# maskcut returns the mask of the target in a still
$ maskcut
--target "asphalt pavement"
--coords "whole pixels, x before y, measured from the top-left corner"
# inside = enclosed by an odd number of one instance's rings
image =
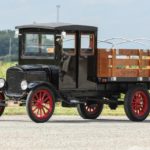
[[[77,116],[54,116],[46,123],[42,124],[38,124],[33,122],[26,116],[2,116],[0,119],[0,150],[150,150],[150,118],[143,122],[139,123],[131,122],[125,117],[120,117],[116,116],[112,117],[108,116],[103,116],[95,120],[84,120]]]

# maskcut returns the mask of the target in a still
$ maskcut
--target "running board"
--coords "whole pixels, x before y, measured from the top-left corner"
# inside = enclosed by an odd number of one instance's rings
[[[75,104],[76,104],[85,103],[78,100],[72,99],[74,100],[70,100],[70,103]]]
[[[67,101],[62,101],[62,107],[76,107],[78,104],[85,103],[78,100],[74,99],[71,100]]]

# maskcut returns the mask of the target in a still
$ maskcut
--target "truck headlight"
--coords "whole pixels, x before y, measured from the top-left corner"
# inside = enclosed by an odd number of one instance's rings
[[[1,78],[0,79],[0,88],[3,88],[5,84],[5,80]]]
[[[23,80],[21,83],[21,88],[22,90],[26,90],[28,86],[28,84],[26,80]]]

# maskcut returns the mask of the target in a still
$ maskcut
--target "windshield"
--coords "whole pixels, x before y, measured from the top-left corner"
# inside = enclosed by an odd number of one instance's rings
[[[25,35],[24,52],[24,56],[47,56],[53,59],[54,59],[55,55],[55,50],[54,52],[55,47],[54,40],[54,35],[52,34],[38,34],[28,33],[26,34]]]

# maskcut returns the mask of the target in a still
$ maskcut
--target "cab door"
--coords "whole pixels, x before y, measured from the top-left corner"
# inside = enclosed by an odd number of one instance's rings
[[[95,35],[94,33],[82,32],[80,35],[80,46],[78,64],[78,88],[81,89],[95,90],[96,88],[96,84],[89,79],[90,74],[92,74],[92,77],[94,72],[90,73],[95,69],[96,64],[95,61],[96,61],[95,52],[96,47],[95,44]]]
[[[63,40],[62,45],[61,60],[60,69],[59,86],[60,89],[74,89],[76,88],[77,80],[77,49],[77,33],[75,32],[71,33],[67,33],[64,39]]]

